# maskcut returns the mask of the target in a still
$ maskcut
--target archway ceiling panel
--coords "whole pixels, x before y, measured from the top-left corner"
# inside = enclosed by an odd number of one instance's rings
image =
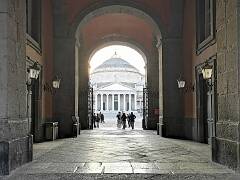
[[[101,39],[110,35],[121,35],[133,39],[139,43],[145,46],[145,48],[151,48],[153,37],[154,31],[152,27],[146,22],[144,20],[134,16],[125,14],[119,14],[115,13],[117,14],[109,14],[97,17],[92,20],[84,27],[82,31],[82,35],[84,43],[87,48],[91,48],[93,46]]]
[[[143,7],[145,7],[152,10],[155,15],[160,17],[162,23],[167,27],[169,26],[169,23],[171,19],[171,6],[172,0],[131,0],[131,1],[139,4]],[[64,0],[64,5],[65,3],[66,10],[68,17],[68,21],[70,24],[74,22],[75,19],[78,14],[94,4],[103,2],[103,0]]]

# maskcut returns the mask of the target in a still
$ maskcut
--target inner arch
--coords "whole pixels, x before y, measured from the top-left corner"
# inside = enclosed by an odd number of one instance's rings
[[[89,22],[93,19],[97,17],[102,16],[108,14],[116,14],[118,13],[123,14],[127,14],[135,16],[141,19],[143,19],[152,27],[154,31],[153,33],[154,35],[157,39],[159,41],[161,40],[163,35],[165,34],[161,24],[160,22],[153,19],[150,15],[145,12],[141,10],[130,6],[122,5],[107,5],[109,6],[104,6],[96,9],[84,15],[82,14],[77,17],[78,21],[76,21],[81,23],[74,25],[76,26],[75,33],[76,40],[79,42],[81,37],[79,36],[80,34],[79,33],[86,25]]]

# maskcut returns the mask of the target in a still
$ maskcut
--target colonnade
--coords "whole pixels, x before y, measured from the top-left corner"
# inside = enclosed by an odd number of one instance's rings
[[[100,111],[135,111],[137,106],[137,98],[136,94],[97,94],[96,93],[94,103],[95,101],[95,110]]]

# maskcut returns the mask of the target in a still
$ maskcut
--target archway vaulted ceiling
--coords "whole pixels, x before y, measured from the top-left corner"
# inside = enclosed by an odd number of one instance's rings
[[[86,47],[90,48],[96,44],[96,43],[102,39],[111,35],[112,36],[121,36],[128,37],[139,43],[144,45],[146,49],[147,49],[151,48],[152,42],[153,41],[154,29],[144,20],[134,16],[133,15],[123,14],[115,13],[117,14],[108,14],[101,16],[95,18],[88,22],[81,32],[79,32]]]
[[[171,12],[172,0],[70,0],[72,1],[67,0],[63,0],[65,7],[65,11],[67,12],[68,16],[68,20],[69,24],[74,23],[74,22],[76,18],[79,14],[79,12],[83,12],[93,7],[102,6],[99,4],[127,4],[125,5],[131,4],[136,5],[152,12],[153,15],[160,17],[160,21],[162,22],[164,26],[169,26],[169,24],[171,17]]]

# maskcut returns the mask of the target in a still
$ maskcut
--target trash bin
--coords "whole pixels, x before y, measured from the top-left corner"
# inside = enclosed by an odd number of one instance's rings
[[[78,118],[77,118],[74,116],[72,116],[72,123],[73,121],[72,131],[73,137],[77,137],[77,136],[79,133],[79,123]]]
[[[73,123],[73,137],[77,137],[78,133],[78,124],[77,123]]]
[[[46,140],[52,140],[52,141],[58,138],[58,122],[46,122],[45,125],[46,127],[45,132],[45,136]]]

